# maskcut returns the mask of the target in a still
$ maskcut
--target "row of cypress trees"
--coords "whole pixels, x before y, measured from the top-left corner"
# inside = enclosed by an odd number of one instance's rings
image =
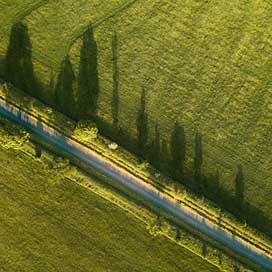
[[[91,25],[84,33],[82,46],[80,54],[80,63],[78,76],[76,76],[69,56],[67,55],[63,61],[61,67],[57,80],[56,86],[51,85],[55,94],[54,101],[55,106],[61,111],[71,117],[78,120],[82,119],[91,118],[96,115],[97,107],[97,101],[99,89],[99,85],[97,65],[97,45],[94,39],[93,29]],[[28,31],[27,25],[21,22],[16,22],[11,29],[9,46],[7,52],[5,62],[5,69],[4,74],[5,80],[11,83],[18,88],[39,99],[43,99],[43,95],[46,90],[38,81],[34,72],[32,60],[32,46]]]
[[[159,170],[170,176],[177,181],[183,182],[186,175],[188,175],[185,170],[186,150],[186,140],[184,128],[177,122],[175,122],[171,135],[170,142],[170,146],[165,140],[161,140],[160,131],[158,124],[155,124],[154,138],[149,142],[148,115],[146,111],[146,91],[143,90],[141,98],[137,121],[137,147],[139,155],[147,160],[155,167]],[[202,175],[201,168],[202,170],[202,135],[196,131],[195,140],[194,174],[193,182],[190,186],[198,191],[201,189]]]
[[[77,120],[95,118],[97,113],[97,103],[99,92],[99,85],[97,51],[97,44],[95,40],[92,26],[89,26],[83,36],[83,40],[80,55],[80,62],[78,76],[76,76],[70,59],[68,55],[63,60],[55,88],[55,103],[57,108],[64,113]],[[173,128],[170,141],[170,151],[166,141],[160,139],[160,134],[159,125],[155,125],[154,139],[148,144],[149,135],[148,130],[148,114],[146,111],[146,91],[143,89],[138,115],[136,122],[137,130],[137,150],[140,156],[146,159],[158,169],[167,174],[178,181],[182,181],[186,175],[185,169],[186,149],[186,141],[184,128],[176,122]],[[14,24],[11,30],[9,46],[6,57],[5,74],[6,80],[12,83],[17,87],[37,98],[41,99],[42,89],[35,76],[32,61],[32,47],[28,32],[27,26],[21,22]],[[119,87],[118,79],[119,75],[118,68],[118,43],[117,36],[115,33],[112,40],[113,68],[113,98],[112,103],[113,127],[118,129],[119,95],[118,91]],[[198,192],[203,191],[205,178],[202,173],[203,156],[202,151],[202,135],[198,132],[195,133],[195,147],[193,179],[191,187]],[[239,166],[235,184],[236,197],[242,204],[244,197],[244,181],[242,167]]]
[[[55,91],[55,99],[58,109],[73,118],[78,120],[83,119],[93,118],[96,116],[97,108],[97,102],[99,90],[99,86],[97,58],[97,45],[94,37],[92,25],[89,27],[83,36],[83,42],[80,54],[80,61],[78,78],[76,78],[69,56],[64,59],[58,78]]]
[[[14,24],[11,30],[10,36],[10,40],[9,45],[6,56],[4,74],[5,80],[13,84],[18,88],[24,91],[37,98],[39,98],[40,94],[40,89],[37,81],[34,74],[32,60],[32,47],[30,39],[28,34],[28,30],[26,25],[20,22]]]
[[[177,122],[175,122],[171,135],[169,145],[165,140],[161,140],[159,126],[155,123],[153,140],[149,141],[148,114],[146,110],[146,91],[143,90],[138,111],[137,126],[137,147],[139,155],[143,158],[148,160],[152,165],[165,174],[170,176],[179,183],[184,183],[197,193],[202,194],[208,197],[212,197],[213,200],[217,201],[220,196],[222,190],[219,183],[219,173],[214,176],[209,177],[204,175],[202,171],[203,163],[203,153],[202,134],[197,130],[195,134],[194,145],[194,164],[192,169],[185,168],[186,156],[186,137],[184,128]],[[234,181],[235,189],[234,202],[233,204],[240,209],[244,203],[244,188],[245,190],[243,169],[241,165],[238,164],[236,176]],[[230,200],[233,197],[227,196]],[[209,178],[211,184],[208,185]]]

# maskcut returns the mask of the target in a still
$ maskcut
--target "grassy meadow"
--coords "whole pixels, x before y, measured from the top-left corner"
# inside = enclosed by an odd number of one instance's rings
[[[81,186],[64,178],[60,165],[56,168],[53,161],[45,163],[45,159],[37,159],[20,149],[20,136],[16,137],[16,133],[12,133],[9,126],[1,124],[0,131],[1,135],[0,158],[1,156],[0,174],[0,271],[96,271],[166,271],[219,271],[203,259],[161,236],[152,236],[148,231],[143,223],[130,214]],[[17,145],[10,145],[17,141]]]
[[[271,220],[272,216],[271,186],[272,154],[270,139],[272,135],[272,85],[271,81],[272,65],[271,59],[272,39],[272,4],[268,1],[242,1],[238,0],[226,1],[189,1],[139,1],[121,14],[110,19],[95,29],[95,35],[98,46],[100,85],[99,116],[107,122],[112,122],[112,112],[111,108],[113,87],[112,38],[115,32],[118,40],[119,108],[119,125],[136,138],[136,122],[142,90],[146,89],[146,110],[149,120],[150,142],[154,136],[155,124],[159,125],[161,137],[169,141],[174,122],[177,121],[184,127],[186,135],[186,167],[188,173],[192,172],[194,153],[194,133],[199,130],[203,136],[203,173],[210,176],[219,174],[219,181],[221,188],[234,195],[235,186],[234,182],[238,165],[242,165],[245,179],[245,199]],[[71,56],[74,60],[75,68],[79,62],[80,40],[71,49]]]
[[[1,57],[5,56],[6,51],[9,43],[10,30],[13,24],[16,22],[21,20],[30,13],[48,1],[44,0],[27,0],[23,1],[17,0],[3,0],[1,1],[0,2],[0,8],[1,12],[0,21],[1,26],[0,31],[0,55]]]
[[[45,86],[54,85],[63,58],[69,53],[76,75],[79,70],[80,49],[82,44],[81,36],[89,23],[94,25],[96,42],[98,47],[98,65],[100,90],[98,116],[107,123],[112,123],[112,100],[114,85],[114,67],[118,69],[118,92],[119,102],[118,125],[136,139],[136,122],[142,90],[146,89],[146,112],[148,113],[149,141],[153,140],[155,124],[159,126],[161,137],[168,142],[176,120],[184,127],[186,135],[186,173],[192,173],[194,161],[194,136],[197,130],[203,134],[203,173],[208,176],[219,175],[220,188],[233,196],[235,188],[234,182],[238,165],[242,165],[245,182],[245,200],[260,211],[268,220],[272,220],[271,180],[272,160],[270,139],[272,135],[272,86],[271,79],[272,63],[271,59],[272,39],[272,3],[267,0],[217,0],[209,1],[183,0],[171,1],[147,0],[128,1],[116,0],[105,3],[96,0],[76,1],[67,0],[59,1],[47,1],[26,1],[9,9],[16,1],[1,1],[4,8],[0,9],[2,24],[9,25],[6,29],[4,38],[0,40],[0,48],[7,48],[9,26],[20,16],[27,23],[32,44],[33,63],[36,76]],[[112,39],[115,34],[117,38],[117,66],[113,64],[113,44]],[[5,51],[1,49],[0,58],[4,57]]]
[[[47,0],[39,1],[30,0],[26,1],[4,1],[0,3],[1,17],[0,21],[4,28],[0,30],[3,32],[3,38],[0,42],[0,57],[4,59],[9,41],[9,35],[12,24],[20,20],[27,24],[32,46],[32,50],[33,62],[36,76],[45,86],[49,85],[52,79],[56,80],[59,70],[61,62],[69,51],[71,45],[81,34],[87,27],[91,23],[100,21],[114,13],[118,14],[118,8],[123,7],[131,2],[123,0],[113,0],[106,3],[99,1],[88,0],[86,1],[75,1],[67,0],[61,1]],[[4,16],[2,18],[2,11]]]

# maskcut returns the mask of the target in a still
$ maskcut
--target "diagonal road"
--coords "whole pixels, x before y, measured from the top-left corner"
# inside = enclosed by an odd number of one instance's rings
[[[93,150],[89,149],[72,139],[67,137],[48,125],[27,113],[1,99],[0,102],[0,114],[14,122],[23,126],[31,133],[35,134],[45,141],[59,149],[69,154],[75,158],[92,167],[106,176],[112,179],[140,195],[147,200],[151,202],[165,211],[182,220],[192,227],[220,243],[233,251],[239,255],[245,257],[263,268],[267,271],[272,271],[272,257],[267,255],[259,249],[255,247],[219,228],[209,220],[169,197],[163,194],[158,190],[127,171],[107,161],[100,155]]]

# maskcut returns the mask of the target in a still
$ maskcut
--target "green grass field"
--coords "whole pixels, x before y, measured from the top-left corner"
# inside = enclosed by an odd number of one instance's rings
[[[81,1],[70,1],[72,0],[56,1],[50,0],[36,1],[32,0],[26,1],[22,4],[21,1],[12,1],[8,0],[0,4],[1,12],[4,16],[0,18],[0,23],[5,26],[0,33],[4,36],[0,43],[0,57],[4,58],[8,46],[10,29],[13,23],[20,20],[24,20],[27,23],[33,47],[32,53],[35,72],[40,81],[46,85],[50,83],[51,77],[57,78],[57,74],[59,70],[61,62],[69,51],[70,47],[87,27],[90,23],[99,21],[106,17],[115,13],[118,14],[118,8],[123,7],[131,1],[121,0],[113,0],[107,3],[95,0]]]
[[[209,271],[219,271],[201,258],[165,238],[158,236],[154,237],[150,235],[143,223],[121,209],[86,189],[64,178],[61,174],[56,174],[60,170],[49,169],[47,165],[19,150],[2,148],[5,133],[1,127],[0,167],[0,271],[11,272],[20,271],[92,271],[96,272],[115,271]]]
[[[80,47],[82,42],[79,37],[91,21],[95,26],[95,36],[98,46],[100,91],[99,102],[99,116],[108,123],[112,122],[113,65],[112,60],[112,36],[116,31],[118,42],[119,91],[120,106],[119,125],[134,137],[136,136],[136,120],[143,87],[147,92],[147,112],[149,116],[150,140],[152,140],[155,123],[159,124],[162,138],[168,140],[176,119],[185,128],[187,153],[186,167],[188,172],[192,171],[193,165],[194,135],[197,129],[203,133],[204,175],[214,175],[220,172],[220,186],[232,195],[234,191],[234,181],[238,164],[242,164],[245,177],[245,199],[261,211],[268,219],[272,220],[271,180],[272,160],[270,139],[272,135],[272,86],[271,79],[272,63],[271,59],[272,39],[272,3],[268,0],[215,0],[211,1],[181,0],[175,1],[141,0],[128,2],[117,0],[103,4],[95,0],[78,1],[65,0],[60,1],[25,1],[17,5],[20,1],[2,1],[0,5],[6,7],[0,10],[0,23],[8,26],[4,31],[6,37],[0,40],[1,58],[3,58],[7,44],[9,25],[19,18],[25,17],[33,47],[33,60],[36,76],[47,86],[52,78],[56,79],[60,63],[69,51],[76,72],[78,70]],[[34,5],[39,5],[45,3],[30,13]],[[131,4],[118,11],[118,7],[123,7],[126,3]]]
[[[197,129],[203,133],[204,173],[208,175],[215,175],[219,170],[221,187],[233,193],[237,165],[242,164],[245,177],[245,197],[250,203],[259,208],[271,219],[272,202],[270,197],[272,160],[270,139],[272,135],[272,87],[271,78],[272,64],[271,60],[272,38],[272,4],[268,1],[233,1],[166,1],[139,1],[120,16],[116,16],[96,29],[96,35],[99,48],[99,62],[101,91],[100,100],[100,115],[110,123],[111,119],[112,80],[111,47],[111,38],[114,31],[118,33],[119,47],[119,82],[120,112],[119,119],[122,127],[136,136],[136,121],[139,101],[143,87],[147,92],[147,112],[149,116],[151,134],[154,130],[155,124],[158,123],[163,137],[169,139],[174,123],[177,119],[185,128],[187,140],[187,168],[189,173],[193,167],[194,134]],[[79,52],[79,46],[76,44],[72,52]]]
[[[5,54],[8,46],[9,40],[10,29],[14,23],[21,20],[30,13],[46,2],[46,0],[35,0],[17,1],[7,0],[4,0],[0,1],[0,8],[1,12],[0,21],[1,25],[0,32],[0,53],[2,58]]]

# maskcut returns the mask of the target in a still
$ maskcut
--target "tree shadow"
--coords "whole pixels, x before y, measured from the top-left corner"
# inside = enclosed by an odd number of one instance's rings
[[[68,55],[67,55],[63,61],[61,67],[61,71],[60,71],[56,85],[55,94],[55,101],[57,109],[61,112],[72,118],[75,118],[75,99],[73,89],[74,84],[75,80],[75,75],[73,69],[72,64]]]
[[[242,206],[244,199],[244,178],[243,169],[241,165],[238,165],[237,168],[237,172],[235,180],[235,196],[236,202],[238,207],[242,207]]]
[[[195,136],[195,147],[194,168],[191,173],[185,173],[184,167],[186,152],[186,140],[184,128],[176,122],[169,145],[165,140],[161,141],[158,124],[155,128],[155,136],[149,148],[147,147],[148,139],[148,115],[146,111],[146,93],[143,89],[136,123],[137,127],[137,137],[136,141],[128,132],[118,128],[119,96],[118,38],[116,32],[112,39],[113,71],[113,88],[112,107],[113,125],[105,122],[97,117],[97,102],[99,93],[98,52],[92,25],[84,34],[80,57],[80,65],[78,79],[78,92],[76,97],[74,92],[76,80],[72,65],[68,55],[64,60],[56,84],[52,74],[49,88],[55,89],[55,103],[58,110],[74,119],[95,118],[101,133],[131,151],[148,160],[158,169],[178,182],[183,182],[193,191],[206,197],[233,214],[238,218],[244,220],[250,225],[258,229],[271,237],[272,221],[265,216],[262,211],[244,200],[244,178],[242,165],[238,167],[235,183],[235,195],[221,188],[219,174],[207,176],[203,175],[202,170],[203,157],[201,133],[197,132]],[[43,89],[35,76],[32,60],[32,47],[27,27],[23,22],[17,22],[11,29],[9,45],[5,59],[0,59],[0,75],[19,89],[41,100]]]
[[[234,181],[237,188],[235,194],[228,191],[220,185],[220,177],[218,169],[214,175],[203,175],[202,170],[203,156],[202,135],[198,132],[195,137],[195,161],[194,168],[190,173],[184,170],[182,179],[180,180],[173,176],[173,160],[177,170],[182,164],[182,160],[185,160],[185,154],[180,154],[176,155],[175,152],[184,152],[186,147],[185,132],[182,127],[176,128],[174,133],[176,140],[172,142],[171,153],[169,150],[169,144],[164,140],[160,140],[159,126],[156,126],[154,139],[148,149],[146,149],[143,157],[148,159],[151,164],[165,175],[171,177],[177,182],[182,181],[186,186],[188,190],[193,192],[200,196],[204,196],[224,210],[231,213],[240,221],[246,221],[248,225],[261,231],[269,237],[271,237],[272,221],[264,215],[263,211],[249,203],[244,201],[244,186],[245,182],[244,178],[242,165],[238,166],[238,169],[235,181]],[[103,134],[116,141],[128,150],[137,154],[139,153],[139,136],[136,142],[127,132],[120,129],[117,138],[114,133],[114,128],[110,125],[100,120],[100,127]],[[144,124],[140,123],[139,128],[145,130],[143,139],[141,143],[141,148],[146,147],[147,136],[145,129],[147,129],[147,116],[145,116],[145,93],[143,93],[138,119],[138,123],[140,119]],[[159,158],[160,165],[158,165],[156,158]],[[160,154],[155,155],[159,150]],[[178,146],[183,148],[177,148]],[[173,157],[178,159],[173,159]],[[196,183],[197,176],[197,185]]]
[[[97,113],[97,103],[99,92],[99,85],[98,62],[98,53],[97,44],[94,37],[94,32],[91,24],[86,31],[83,36],[83,42],[80,54],[80,63],[78,79],[77,107],[77,118],[82,119],[95,118]]]
[[[128,131],[126,131],[119,127],[117,131],[116,130],[112,125],[112,124],[107,122],[101,118],[97,117],[96,119],[99,130],[101,133],[103,135],[109,139],[116,142],[117,143],[121,146],[132,152],[137,154],[137,143],[134,138],[130,135]]]
[[[147,148],[147,158],[148,160],[152,165],[158,169],[160,168],[160,164],[161,148],[160,134],[158,124],[156,124],[155,127],[154,135],[155,135],[151,143]]]
[[[184,174],[184,170],[186,151],[186,142],[185,131],[183,127],[176,122],[171,136],[170,148],[171,152],[171,159],[169,163],[169,167],[171,175],[173,178],[180,182],[182,181]]]
[[[160,164],[160,169],[165,175],[170,176],[170,171],[169,162],[171,158],[170,152],[169,150],[169,146],[166,140],[164,138],[161,142],[161,147]]]
[[[5,59],[4,58],[0,56],[0,78],[3,79],[5,78]]]
[[[141,97],[140,106],[138,113],[137,122],[136,121],[137,129],[137,141],[138,153],[142,158],[146,158],[147,152],[148,131],[148,115],[146,112],[146,93],[145,89],[143,89]]]
[[[13,84],[17,88],[27,93],[36,98],[41,98],[41,90],[37,80],[34,74],[32,59],[32,47],[31,42],[28,31],[27,25],[21,22],[16,22],[12,27],[10,35],[10,40],[8,48],[6,55],[4,66],[4,79],[8,82]]]
[[[203,186],[202,166],[203,160],[202,141],[202,136],[200,132],[196,132],[195,137],[195,148],[194,167],[194,182],[193,186],[197,193],[201,193],[201,190]],[[204,179],[204,183],[205,185],[205,181]]]
[[[263,211],[246,201],[241,201],[240,195],[239,193],[237,198],[237,193],[233,194],[222,187],[220,187],[220,179],[217,171],[216,175],[207,176],[203,176],[207,183],[206,191],[205,189],[202,194],[208,199],[217,204],[224,210],[232,214],[238,219],[245,222],[252,227],[258,229],[269,237],[272,237],[271,228],[272,230],[272,220],[266,217]],[[242,171],[242,166],[240,165],[238,169],[238,176],[241,175],[240,171]],[[244,187],[244,179],[242,179]],[[237,176],[235,181],[237,183]]]
[[[112,52],[113,60],[112,58],[113,64],[113,89],[112,104],[112,108],[113,126],[114,128],[118,128],[118,124],[119,106],[119,76],[118,57],[118,40],[117,33],[115,32],[112,38]]]

